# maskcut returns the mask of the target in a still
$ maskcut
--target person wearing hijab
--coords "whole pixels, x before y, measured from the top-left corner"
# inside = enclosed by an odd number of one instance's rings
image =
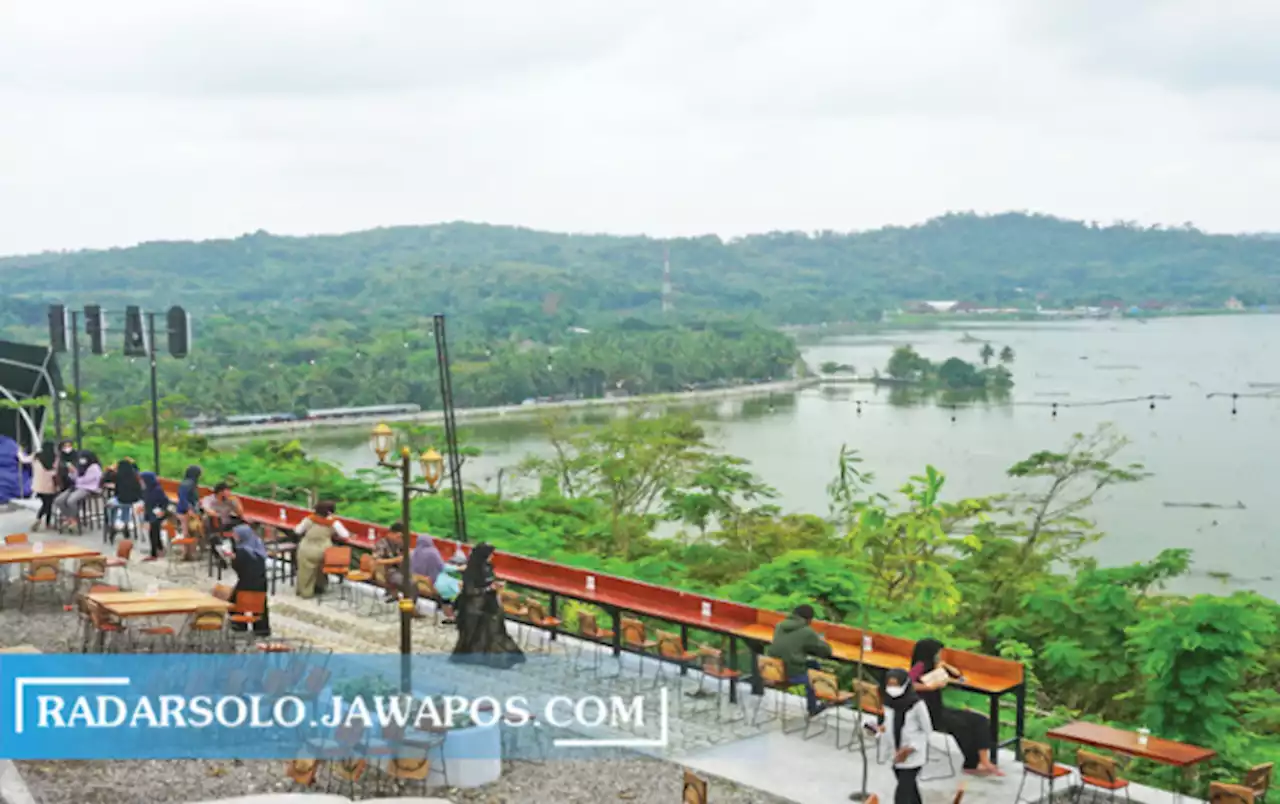
[[[236,595],[242,591],[266,593],[268,589],[267,582],[267,553],[265,545],[253,528],[241,520],[237,518],[232,520],[229,532],[235,545],[231,565],[237,577],[237,582],[233,590],[231,599],[236,601]],[[263,610],[254,625],[254,634],[262,637],[271,636],[266,603],[264,599]],[[235,630],[246,630],[248,625],[241,623],[231,623],[230,627]]]
[[[186,470],[183,479],[178,487],[177,514],[183,516],[198,509],[199,496],[198,487],[200,477],[203,469],[197,465],[191,465]]]
[[[892,737],[894,771],[897,779],[894,804],[923,804],[918,785],[918,777],[927,759],[928,739],[934,729],[928,706],[913,687],[907,671],[893,668],[886,674],[884,707],[886,732]]]
[[[47,528],[53,529],[53,502],[60,489],[57,473],[58,467],[57,451],[54,444],[50,439],[43,442],[39,452],[33,456],[20,454],[19,458],[22,463],[30,465],[32,469],[32,491],[40,500],[40,508],[32,528],[33,532],[38,531],[42,520]]]
[[[102,470],[99,460],[93,452],[85,450],[78,454],[76,466],[73,470],[73,487],[60,493],[55,500],[55,506],[67,527],[76,527],[78,523],[79,504],[89,496],[100,493],[101,488]]]
[[[462,663],[484,664],[499,669],[508,669],[525,661],[523,653],[507,632],[504,613],[499,598],[500,582],[496,580],[491,560],[494,549],[490,543],[480,543],[473,549],[463,576],[462,588],[457,609],[458,639],[450,661]]]
[[[143,503],[145,511],[144,517],[149,527],[151,553],[146,562],[155,560],[163,555],[162,527],[169,514],[172,504],[160,484],[157,475],[152,472],[142,472],[141,478],[144,489]]]
[[[964,682],[964,678],[960,671],[942,660],[943,643],[934,639],[918,640],[913,650],[909,675],[915,689],[928,707],[932,722],[936,728],[953,736],[960,748],[964,758],[963,768],[966,773],[984,776],[1004,776],[1003,772],[990,760],[991,743],[990,722],[987,717],[967,709],[955,709],[944,706],[941,691],[952,681]]]
[[[315,512],[302,520],[293,532],[300,538],[296,552],[297,569],[296,592],[299,597],[310,598],[325,590],[328,581],[322,570],[325,550],[334,545],[336,539],[346,540],[351,537],[342,522],[334,518],[336,507],[332,501],[323,500],[316,503]]]

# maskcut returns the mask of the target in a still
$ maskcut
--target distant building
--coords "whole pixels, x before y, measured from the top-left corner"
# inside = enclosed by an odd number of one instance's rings
[[[1245,309],[1245,305],[1236,297],[1231,297],[1224,305],[1226,309],[1236,311],[1241,311]]]
[[[955,312],[955,308],[962,302],[954,301],[922,301],[908,306],[907,312],[921,314],[934,314]]]

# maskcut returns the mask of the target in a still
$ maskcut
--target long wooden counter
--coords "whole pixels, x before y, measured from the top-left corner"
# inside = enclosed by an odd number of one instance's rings
[[[614,653],[622,652],[620,618],[625,614],[639,615],[679,625],[686,645],[690,629],[720,634],[728,638],[728,662],[737,665],[739,641],[750,650],[753,676],[758,656],[772,640],[774,627],[786,616],[776,612],[592,571],[497,551],[492,558],[496,575],[508,584],[548,594],[550,614],[555,617],[560,597],[599,606],[613,618]],[[999,746],[1018,745],[1025,727],[1025,694],[1024,669],[1021,663],[966,651],[946,649],[942,657],[964,674],[965,680],[951,686],[988,696],[995,760]],[[290,529],[311,513],[300,507],[238,494],[246,519],[261,526]],[[908,667],[914,641],[870,631],[871,649],[862,657],[865,667],[880,671]],[[856,664],[862,651],[863,630],[851,626],[815,621],[814,626],[832,646],[834,660]],[[338,515],[351,536],[349,542],[354,548],[369,550],[389,528]],[[1015,697],[1015,737],[1003,742],[999,739],[1000,699],[1008,693]],[[431,537],[446,560],[462,547],[455,541]],[[176,495],[177,482],[165,479],[161,481],[168,494]],[[763,692],[758,684],[753,689],[756,695]],[[731,696],[736,696],[736,687],[731,686]]]

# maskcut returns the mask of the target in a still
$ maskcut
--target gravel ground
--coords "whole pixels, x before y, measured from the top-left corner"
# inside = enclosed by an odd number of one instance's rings
[[[242,764],[195,761],[148,762],[15,762],[38,804],[124,804],[134,802],[188,802],[287,790],[281,762],[246,762]],[[669,804],[680,801],[683,770],[669,762],[638,758],[626,760],[589,762],[513,763],[497,783],[476,790],[430,790],[430,796],[442,796],[458,804],[597,804],[610,801],[627,801],[639,804]],[[708,779],[712,800],[720,804],[786,804],[784,800],[715,779]]]
[[[63,761],[55,762],[27,761],[14,763],[39,804],[107,804],[188,802],[287,790],[282,762],[192,761]],[[502,778],[494,784],[474,790],[430,791],[460,804],[592,804],[610,801],[664,804],[680,800],[683,770],[677,763],[637,756],[623,759],[588,761],[553,761],[543,764],[521,762],[509,763]],[[61,652],[76,641],[75,616],[44,595],[32,602],[25,613],[18,613],[16,589],[11,591],[0,614],[0,647],[31,645],[45,652]],[[710,779],[711,798],[719,804],[784,804],[785,800],[716,779]]]

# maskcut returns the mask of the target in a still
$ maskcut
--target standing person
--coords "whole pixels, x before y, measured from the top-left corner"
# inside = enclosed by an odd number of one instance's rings
[[[101,489],[102,468],[96,455],[87,449],[79,453],[73,475],[73,487],[60,493],[55,500],[55,506],[67,527],[76,527],[78,523],[79,504],[91,495],[100,493]]]
[[[923,804],[918,785],[918,777],[927,759],[928,740],[933,728],[928,707],[912,686],[908,672],[901,669],[892,669],[886,674],[885,695],[885,729],[892,735],[894,752],[893,764],[897,782],[894,804]]]
[[[526,660],[523,652],[506,631],[505,617],[499,598],[499,591],[503,585],[496,578],[491,561],[494,549],[491,544],[481,543],[473,549],[464,574],[458,609],[458,639],[451,657],[453,662],[482,664],[501,669],[508,669]]]
[[[203,526],[200,519],[199,482],[203,469],[197,465],[191,465],[186,469],[177,491],[177,499],[176,512],[180,520],[184,539],[201,538],[203,534]],[[183,560],[191,560],[196,557],[197,547],[193,542],[184,549]]]
[[[144,493],[137,466],[130,457],[120,459],[115,467],[114,480],[115,493],[108,505],[109,517],[108,538],[113,543],[117,532],[124,532],[130,519],[129,514],[143,498]]]
[[[57,463],[58,493],[68,490],[74,487],[74,473],[77,454],[73,440],[64,440],[58,446]]]
[[[918,640],[914,648],[911,661],[910,677],[916,690],[928,707],[932,722],[938,729],[953,736],[960,748],[964,758],[963,769],[968,774],[984,776],[1004,776],[1003,772],[989,759],[992,742],[988,718],[976,712],[950,708],[943,705],[942,690],[952,681],[963,681],[964,677],[957,669],[942,660],[943,643],[934,639]],[[927,682],[925,677],[941,667],[945,674],[934,673]]]
[[[53,529],[53,505],[55,497],[60,489],[57,475],[58,467],[57,451],[52,440],[45,440],[37,454],[33,456],[20,454],[20,460],[32,467],[32,491],[40,500],[40,508],[32,528],[33,531],[39,531],[42,519],[48,529]]]
[[[816,669],[820,666],[811,656],[827,659],[832,657],[832,648],[812,626],[815,613],[813,607],[803,603],[795,609],[792,614],[777,625],[771,642],[765,651],[766,656],[782,659],[785,665],[789,683],[805,687],[807,710],[810,716],[816,716],[821,710],[808,676],[808,669]]]
[[[144,488],[144,497],[145,519],[149,526],[150,546],[150,556],[144,561],[154,561],[163,555],[162,527],[169,514],[169,510],[172,504],[160,484],[157,475],[152,472],[142,472],[141,477]]]
[[[231,566],[238,578],[230,599],[235,602],[238,592],[245,591],[266,593],[268,589],[267,582],[267,549],[259,536],[249,525],[238,519],[234,519],[229,532],[235,546]],[[264,596],[263,609],[253,627],[255,635],[262,637],[269,637],[271,633],[268,616],[266,600]],[[234,630],[247,630],[247,624],[231,623],[230,627]]]
[[[335,538],[346,540],[351,536],[341,522],[333,518],[337,508],[333,502],[325,500],[317,503],[314,514],[307,516],[293,531],[301,538],[296,552],[297,570],[296,592],[299,597],[310,598],[324,591],[328,581],[322,571],[325,550],[333,545]]]

